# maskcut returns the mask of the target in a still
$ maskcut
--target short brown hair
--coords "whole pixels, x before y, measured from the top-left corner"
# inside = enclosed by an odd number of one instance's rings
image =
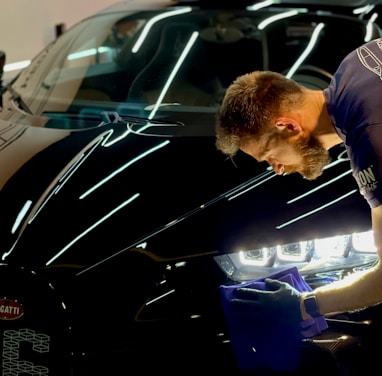
[[[259,136],[267,131],[272,120],[282,112],[301,103],[303,96],[303,91],[301,86],[296,82],[279,73],[268,71],[255,71],[238,77],[228,88],[221,104],[218,109],[216,121],[216,147],[225,154],[232,156],[238,151],[241,138],[248,136]]]

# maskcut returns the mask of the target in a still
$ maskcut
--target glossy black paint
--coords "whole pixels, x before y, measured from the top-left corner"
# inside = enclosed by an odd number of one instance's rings
[[[0,273],[0,296],[19,301],[25,306],[24,320],[0,321],[0,331],[28,328],[48,334],[53,342],[46,359],[35,352],[20,350],[19,358],[50,369],[51,374],[82,376],[156,372],[208,371],[225,374],[245,374],[238,367],[230,344],[220,303],[219,285],[234,283],[220,268],[214,256],[297,241],[368,230],[370,226],[369,208],[358,192],[342,145],[331,150],[333,162],[319,179],[310,183],[297,175],[278,177],[266,166],[241,153],[231,160],[216,151],[214,143],[214,114],[223,90],[237,75],[253,69],[271,69],[286,73],[307,45],[314,29],[321,22],[326,26],[317,47],[293,76],[302,83],[317,88],[324,88],[342,57],[362,42],[369,19],[353,16],[352,9],[304,4],[307,10],[270,27],[265,34],[245,26],[250,13],[243,8],[204,10],[202,5],[189,15],[175,16],[156,29],[137,63],[131,60],[131,71],[112,70],[92,77],[101,67],[96,64],[89,66],[90,74],[81,81],[82,98],[77,92],[66,104],[68,89],[48,85],[50,68],[61,61],[58,54],[76,44],[80,35],[91,35],[97,17],[70,30],[40,54],[12,84],[34,114],[27,114],[9,89],[3,96],[4,106],[0,114],[0,254],[2,263]],[[359,313],[349,313],[330,323],[330,330],[324,334],[340,347],[332,349],[313,342],[304,342],[302,366],[295,374],[305,375],[312,367],[323,374],[357,375],[363,373],[362,363],[372,357],[372,344],[379,332],[378,308]],[[210,65],[185,62],[204,89],[204,96],[183,95],[181,104],[172,101],[162,107],[150,118],[153,103],[145,99],[146,92],[163,87],[175,55],[162,53],[161,47],[174,47],[177,27],[190,37],[192,21],[205,32],[202,44]],[[208,19],[235,12],[235,22],[248,34],[234,43],[211,42]],[[332,270],[305,276],[312,286],[327,283],[333,275]],[[260,11],[258,21],[293,9],[289,5],[279,5]],[[107,13],[110,19],[134,18],[134,12],[128,7],[117,16]],[[85,90],[105,89],[111,100],[101,100]],[[213,71],[222,85],[216,90],[207,79]],[[252,371],[255,376],[277,374],[269,369]],[[138,13],[140,17],[151,19],[158,14],[154,11]],[[348,335],[351,341],[337,341],[338,333]],[[379,35],[379,26],[373,23],[373,36]],[[347,266],[334,272],[344,276]],[[67,105],[61,112],[56,109],[63,103]],[[57,362],[66,366],[56,371]],[[151,47],[159,51],[151,56]],[[165,61],[163,71],[157,67]]]

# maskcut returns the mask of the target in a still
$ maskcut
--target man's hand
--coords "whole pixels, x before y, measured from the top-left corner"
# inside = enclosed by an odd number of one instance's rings
[[[287,283],[271,279],[264,279],[268,290],[261,290],[250,288],[238,288],[234,293],[234,298],[229,302],[238,308],[242,308],[248,310],[253,310],[254,313],[266,315],[276,315],[286,321],[291,321],[298,322],[302,321],[300,306],[301,293],[296,289]]]

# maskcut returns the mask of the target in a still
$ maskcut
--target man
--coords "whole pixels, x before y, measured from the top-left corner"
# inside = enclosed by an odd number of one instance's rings
[[[266,161],[278,175],[297,172],[311,181],[321,175],[324,167],[329,161],[328,149],[341,142],[345,142],[353,173],[361,193],[367,201],[371,209],[372,226],[379,262],[371,269],[325,286],[317,288],[313,293],[301,294],[288,285],[274,280],[267,280],[269,291],[260,291],[253,289],[239,289],[236,294],[238,303],[253,305],[263,309],[282,309],[303,320],[325,314],[362,309],[382,302],[382,269],[381,265],[382,251],[382,37],[369,42],[350,53],[339,66],[328,87],[323,90],[314,90],[306,88],[278,73],[266,71],[257,71],[238,77],[227,90],[217,115],[216,136],[216,148],[232,157],[239,149],[260,161]]]

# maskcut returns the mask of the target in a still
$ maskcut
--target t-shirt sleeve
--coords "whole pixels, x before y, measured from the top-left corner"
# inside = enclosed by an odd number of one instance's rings
[[[358,185],[360,192],[365,198],[372,209],[382,204],[382,124],[372,124],[367,127],[362,134],[352,146],[350,158],[353,171],[353,175]]]
[[[347,149],[354,177],[362,194],[372,209],[382,204],[382,38],[378,38],[363,45],[347,55],[336,71],[330,85],[324,92],[328,112],[338,134],[343,140]]]

